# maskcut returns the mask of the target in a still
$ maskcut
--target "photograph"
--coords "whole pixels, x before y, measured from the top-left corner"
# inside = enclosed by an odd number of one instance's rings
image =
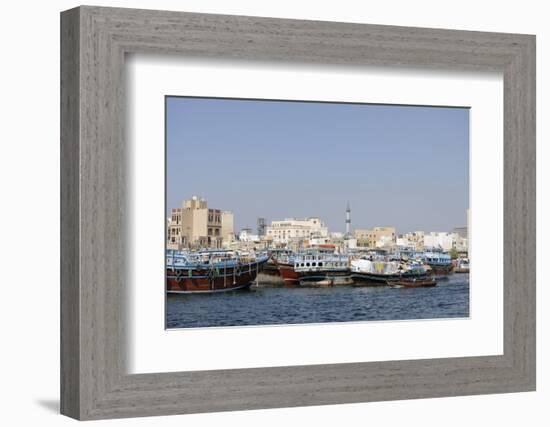
[[[165,96],[166,217],[165,328],[223,327],[456,318],[470,317],[469,195],[469,107],[454,106],[397,105],[287,100]]]

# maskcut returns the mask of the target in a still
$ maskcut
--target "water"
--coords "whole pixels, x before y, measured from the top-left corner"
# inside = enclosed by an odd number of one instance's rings
[[[192,328],[196,327],[292,324],[359,321],[424,319],[469,317],[469,274],[455,274],[449,276],[448,280],[439,281],[437,286],[430,288],[353,287],[347,286],[327,288],[290,288],[276,287],[260,282],[260,286],[245,290],[224,293],[204,294],[168,295],[166,301],[166,328]]]

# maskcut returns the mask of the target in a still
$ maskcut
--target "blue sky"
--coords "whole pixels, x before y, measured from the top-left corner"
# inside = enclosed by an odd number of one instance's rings
[[[350,202],[352,213],[352,228],[367,228],[375,226],[396,226],[399,233],[417,230],[434,231],[447,231],[456,226],[465,225],[468,205],[469,145],[469,109],[462,108],[275,101],[169,97],[166,102],[167,172],[167,213],[193,195],[205,196],[210,207],[234,211],[236,231],[247,226],[255,227],[257,217],[265,217],[268,221],[290,217],[320,216],[332,231],[344,231],[346,201]]]

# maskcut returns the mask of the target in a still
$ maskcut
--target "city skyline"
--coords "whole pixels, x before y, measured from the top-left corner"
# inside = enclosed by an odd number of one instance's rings
[[[235,227],[235,232],[237,235],[240,230],[250,230],[254,233],[256,233],[258,225],[256,220],[262,218],[266,221],[266,225],[268,225],[273,221],[295,220],[299,220],[311,218],[319,218],[324,223],[326,223],[322,215],[312,215],[304,217],[289,216],[282,218],[267,218],[258,216],[253,224],[247,224],[240,227]],[[453,229],[467,226],[467,221],[463,224],[458,224],[446,230],[434,229],[418,229],[402,231],[396,227],[397,234],[403,234],[422,231],[427,233],[434,232],[451,232]],[[356,227],[351,220],[351,233],[353,234],[354,230],[369,229],[377,227],[393,227],[393,224],[371,224],[364,227]],[[195,194],[185,198],[188,199],[195,197],[206,200],[209,208],[235,213],[233,211],[221,208],[215,205],[211,205],[207,197],[203,197],[202,195]],[[344,217],[343,221],[344,225],[343,230],[333,230],[328,227],[330,233],[338,233],[345,234],[346,210],[344,210]],[[168,208],[167,218],[170,219],[170,213],[173,208],[181,208],[184,201],[181,204],[172,208]],[[351,208],[351,203],[348,204]]]
[[[166,214],[194,195],[204,197],[212,208],[233,211],[235,219],[235,232],[247,226],[255,230],[257,217],[265,217],[267,222],[289,218],[319,217],[332,232],[344,232],[346,204],[350,202],[352,230],[382,226],[395,226],[399,234],[414,231],[449,231],[458,226],[466,225],[468,204],[469,110],[464,108],[272,101],[168,97],[166,101],[167,177]]]

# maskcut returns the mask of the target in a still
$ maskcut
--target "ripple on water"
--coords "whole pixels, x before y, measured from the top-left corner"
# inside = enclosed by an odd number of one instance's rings
[[[186,328],[195,327],[317,323],[330,322],[448,318],[469,317],[469,275],[451,275],[449,279],[432,288],[400,289],[385,287],[361,287],[305,288],[261,287],[248,290],[216,294],[178,295],[169,295],[166,299],[166,319],[168,328]]]

